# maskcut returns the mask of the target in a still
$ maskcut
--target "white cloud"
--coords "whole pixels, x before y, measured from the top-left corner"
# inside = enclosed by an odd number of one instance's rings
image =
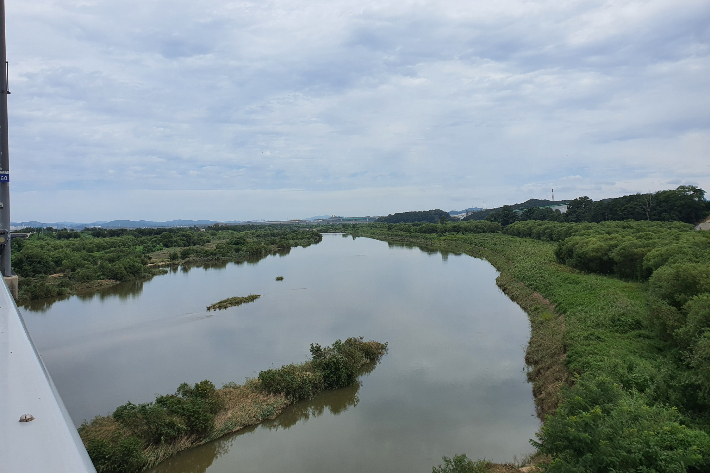
[[[447,209],[480,204],[485,199],[489,206],[547,196],[552,187],[572,198],[586,193],[594,198],[674,186],[669,183],[692,180],[710,191],[710,59],[710,5],[705,1],[580,2],[420,2],[166,1],[38,1],[7,4],[7,19],[11,90],[10,107],[13,220],[63,220],[203,218],[293,218],[325,213],[371,214],[440,207]],[[174,201],[191,203],[176,208]]]

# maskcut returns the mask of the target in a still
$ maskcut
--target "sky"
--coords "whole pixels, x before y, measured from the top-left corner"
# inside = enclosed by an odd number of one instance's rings
[[[246,0],[237,2],[222,0],[6,0],[12,221],[60,221],[209,219],[214,220],[287,219],[334,214],[348,216],[381,215],[409,210],[487,208],[538,198],[570,199],[585,195],[595,199],[695,185],[710,191],[710,4],[707,0],[569,1]]]

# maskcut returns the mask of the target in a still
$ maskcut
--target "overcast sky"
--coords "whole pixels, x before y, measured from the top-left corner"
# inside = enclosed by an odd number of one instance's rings
[[[412,210],[490,207],[537,198],[566,199],[586,195],[595,199],[693,184],[710,191],[710,4],[707,0],[597,1],[378,1],[75,0],[6,0],[7,40],[11,93],[9,100],[12,220],[79,221],[122,219],[293,219],[325,214],[376,215]]]

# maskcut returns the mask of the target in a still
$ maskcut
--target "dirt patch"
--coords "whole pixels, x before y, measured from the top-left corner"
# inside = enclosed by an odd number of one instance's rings
[[[533,292],[533,297],[538,300],[541,304],[545,305],[550,311],[554,312],[556,305],[551,303],[548,299],[544,298],[541,294],[537,292]]]

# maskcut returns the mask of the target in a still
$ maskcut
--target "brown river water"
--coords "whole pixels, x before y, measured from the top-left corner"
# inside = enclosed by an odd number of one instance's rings
[[[135,403],[152,401],[156,394],[173,393],[180,383],[209,379],[218,386],[256,376],[260,370],[308,359],[310,343],[328,344],[354,335],[389,343],[389,352],[375,369],[361,376],[359,385],[319,395],[316,399],[291,406],[278,418],[177,455],[151,471],[163,473],[282,472],[428,472],[445,457],[461,453],[502,463],[534,451],[529,442],[538,428],[530,385],[525,380],[524,350],[530,331],[526,314],[495,286],[496,271],[489,263],[463,255],[443,254],[366,239],[326,233],[321,243],[279,256],[270,256],[258,262],[177,269],[146,282],[121,284],[93,294],[52,301],[39,301],[20,308],[29,331],[75,423],[108,413],[129,400]],[[258,301],[218,312],[206,312],[206,306],[228,297],[252,294],[262,295]]]

